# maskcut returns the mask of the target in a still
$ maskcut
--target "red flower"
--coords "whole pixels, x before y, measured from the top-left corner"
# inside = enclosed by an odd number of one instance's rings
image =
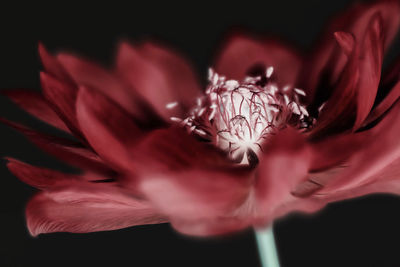
[[[44,67],[41,77],[43,93],[24,90],[12,90],[4,92],[26,111],[75,137],[71,139],[51,136],[8,121],[3,121],[20,131],[42,149],[82,170],[80,175],[65,174],[9,159],[8,169],[23,181],[41,190],[29,203],[26,211],[28,227],[32,235],[57,231],[86,232],[116,229],[141,224],[169,222],[180,232],[193,235],[214,235],[242,229],[251,226],[262,226],[292,211],[314,212],[330,202],[376,192],[400,194],[400,147],[398,139],[400,132],[400,106],[397,102],[400,95],[400,61],[386,73],[381,74],[383,56],[400,25],[400,5],[398,1],[382,1],[372,4],[358,4],[332,22],[321,40],[311,54],[303,56],[289,47],[273,40],[256,40],[240,35],[233,36],[226,44],[210,72],[208,87],[203,91],[187,63],[177,55],[149,42],[134,47],[124,43],[119,47],[115,70],[109,71],[82,59],[63,53],[52,56],[40,44],[39,51]]]

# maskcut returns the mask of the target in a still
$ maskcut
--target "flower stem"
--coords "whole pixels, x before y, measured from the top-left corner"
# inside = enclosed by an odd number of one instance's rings
[[[261,230],[261,229],[255,231],[256,238],[258,246],[258,250],[261,263],[262,267],[278,267],[280,266],[274,238],[273,229],[271,225],[270,227]]]

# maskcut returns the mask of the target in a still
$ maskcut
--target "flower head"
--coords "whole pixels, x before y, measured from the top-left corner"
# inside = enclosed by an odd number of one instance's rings
[[[24,134],[39,147],[81,170],[81,174],[66,174],[10,159],[7,166],[21,180],[41,190],[29,203],[26,211],[28,227],[32,235],[59,231],[86,232],[117,229],[142,224],[169,222],[180,232],[192,235],[215,235],[268,224],[277,218],[293,211],[314,212],[330,202],[377,192],[400,194],[400,148],[398,140],[400,129],[400,66],[399,61],[387,72],[382,72],[383,56],[400,25],[400,3],[391,0],[356,5],[334,20],[311,53],[302,54],[275,40],[257,40],[237,34],[228,40],[210,71],[208,85],[203,91],[187,62],[158,44],[146,43],[135,46],[123,43],[119,47],[115,70],[111,71],[72,55],[63,53],[53,56],[40,44],[39,49],[44,68],[41,74],[42,93],[26,90],[2,91],[26,111],[75,138],[64,138],[48,135],[7,120],[1,120]]]

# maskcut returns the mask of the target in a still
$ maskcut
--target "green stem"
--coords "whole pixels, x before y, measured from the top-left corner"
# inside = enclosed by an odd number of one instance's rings
[[[256,239],[257,241],[259,254],[262,267],[278,267],[280,266],[274,238],[273,230],[272,226],[262,230],[256,230],[255,235],[256,233]]]

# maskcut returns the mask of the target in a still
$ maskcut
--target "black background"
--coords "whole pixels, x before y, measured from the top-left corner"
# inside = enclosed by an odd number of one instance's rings
[[[0,88],[39,88],[39,71],[41,67],[37,53],[37,44],[40,39],[51,51],[70,50],[111,67],[116,43],[121,39],[136,41],[150,38],[162,42],[179,51],[190,60],[201,77],[206,77],[206,72],[224,35],[233,29],[241,29],[266,35],[271,34],[280,36],[306,50],[331,16],[344,8],[353,1],[282,0],[257,3],[246,1],[238,3],[189,3],[177,5],[153,2],[130,3],[129,7],[110,2],[101,7],[99,3],[91,6],[74,5],[69,2],[58,2],[57,6],[34,6],[20,5],[14,8],[2,7],[0,18]],[[225,238],[194,239],[183,236],[172,230],[168,224],[136,227],[116,231],[85,234],[72,234],[62,233],[42,235],[37,238],[30,237],[26,229],[24,218],[24,206],[35,190],[19,181],[8,172],[3,161],[0,166],[0,266],[220,266],[260,266],[254,238],[250,230]],[[400,266],[400,198],[392,196],[370,196],[363,198],[329,205],[326,209],[312,216],[292,216],[279,220],[274,227],[282,266]],[[38,150],[20,135],[5,126],[0,125],[0,156],[11,156],[38,165],[69,171],[67,166]],[[55,131],[19,110],[3,97],[0,97],[0,115],[43,130]],[[397,49],[392,50],[389,60],[394,58],[400,47],[397,40]]]

